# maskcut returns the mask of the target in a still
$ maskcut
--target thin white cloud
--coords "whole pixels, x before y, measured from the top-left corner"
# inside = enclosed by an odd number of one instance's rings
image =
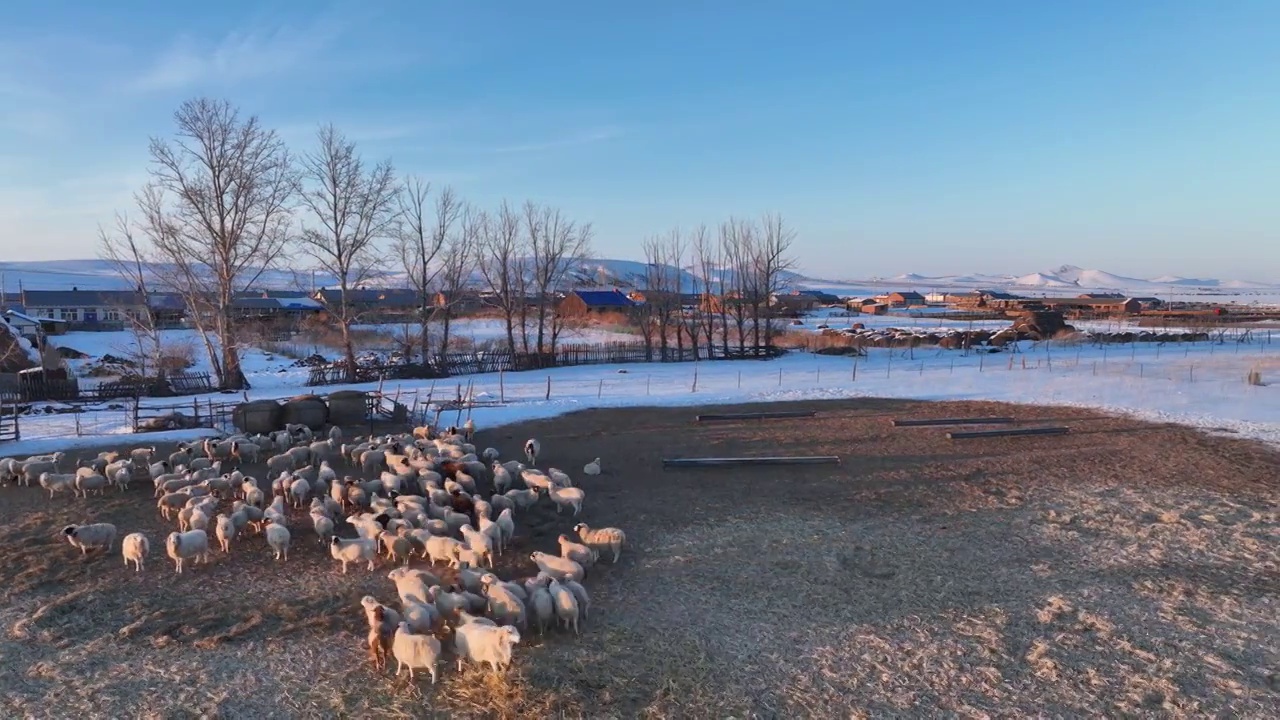
[[[623,133],[622,128],[612,127],[602,127],[581,132],[570,136],[540,141],[536,141],[489,148],[489,152],[502,154],[523,153],[532,153],[550,150],[566,148],[603,142],[621,137]]]
[[[128,84],[131,89],[142,92],[176,90],[211,82],[232,83],[268,76],[285,74],[305,67],[319,60],[341,33],[337,23],[322,18],[305,27],[285,26],[263,29],[234,31],[214,43],[189,36],[181,36],[144,72]]]

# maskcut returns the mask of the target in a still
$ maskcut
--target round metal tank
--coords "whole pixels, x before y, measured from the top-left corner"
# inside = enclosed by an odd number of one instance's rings
[[[312,430],[320,430],[326,425],[328,418],[328,407],[322,399],[313,395],[305,395],[292,398],[285,402],[283,410],[285,423],[305,425]]]
[[[233,422],[237,428],[247,433],[264,434],[283,429],[284,408],[276,400],[259,400],[240,404],[233,410]]]
[[[332,424],[348,426],[361,425],[366,422],[368,397],[366,392],[360,391],[337,391],[328,396],[329,419]]]

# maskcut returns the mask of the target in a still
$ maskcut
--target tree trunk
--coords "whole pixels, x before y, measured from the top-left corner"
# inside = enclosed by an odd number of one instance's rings
[[[357,373],[356,360],[353,341],[351,337],[350,322],[348,318],[344,317],[339,319],[340,330],[342,337],[344,356],[346,364],[345,373],[347,383],[353,383],[357,381]]]

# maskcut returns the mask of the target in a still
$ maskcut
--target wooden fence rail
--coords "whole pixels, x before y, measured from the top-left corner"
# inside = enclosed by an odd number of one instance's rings
[[[637,343],[616,343],[600,345],[569,345],[558,347],[555,353],[515,353],[508,351],[465,353],[451,353],[435,356],[427,365],[415,364],[360,366],[356,372],[356,382],[404,379],[430,379],[473,374],[523,371],[600,364],[631,364],[649,362],[692,362],[697,360],[742,359],[766,359],[779,357],[784,351],[774,346],[714,347],[708,354],[705,348],[650,347]],[[308,381],[309,386],[334,385],[348,382],[346,365],[332,364],[312,368]]]

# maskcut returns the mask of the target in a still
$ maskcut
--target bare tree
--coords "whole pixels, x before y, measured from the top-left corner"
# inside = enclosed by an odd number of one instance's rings
[[[448,352],[451,326],[451,322],[464,299],[463,294],[470,282],[476,263],[478,239],[486,221],[482,214],[463,207],[458,230],[449,234],[440,253],[441,265],[439,276],[437,310],[442,319],[442,336],[440,346],[441,356]]]
[[[585,255],[590,245],[591,233],[590,225],[579,226],[566,218],[560,210],[549,207],[540,207],[529,201],[524,207],[525,226],[530,242],[530,270],[533,289],[537,299],[537,323],[536,352],[542,354],[547,352],[554,353],[560,331],[563,327],[563,319],[555,309],[557,293],[565,288],[572,269]]]
[[[701,294],[698,312],[707,346],[708,357],[712,357],[714,348],[717,312],[715,308],[723,306],[724,287],[720,247],[718,243],[713,242],[707,228],[704,224],[695,230],[693,244],[701,286]],[[723,339],[724,348],[727,352],[727,339]]]
[[[674,329],[676,344],[677,358],[682,361],[684,357],[684,332],[685,326],[682,319],[682,305],[681,301],[683,265],[687,247],[685,239],[679,229],[673,229],[667,236],[663,264],[669,276],[668,286],[669,290],[666,307],[666,324]]]
[[[427,362],[431,353],[429,328],[436,310],[433,298],[437,277],[441,269],[435,262],[444,245],[446,239],[461,210],[461,206],[452,188],[446,186],[436,196],[433,217],[427,212],[431,186],[414,177],[406,182],[401,203],[401,223],[397,247],[408,278],[419,297],[420,344],[423,362]]]
[[[489,294],[490,301],[503,315],[508,351],[514,353],[517,349],[515,332],[517,322],[521,322],[522,334],[527,295],[523,257],[523,240],[520,215],[505,201],[495,215],[481,215],[477,217],[479,233],[477,266]]]
[[[330,124],[318,129],[316,150],[304,155],[301,162],[304,183],[300,199],[316,225],[303,228],[300,239],[301,250],[336,280],[338,293],[335,301],[323,295],[329,316],[339,325],[346,362],[347,382],[355,382],[357,369],[351,327],[359,318],[358,305],[349,301],[349,293],[374,277],[385,260],[385,249],[380,243],[389,236],[396,210],[398,190],[390,160],[368,168],[352,142]]]
[[[751,256],[750,249],[754,242],[753,228],[746,222],[732,218],[721,225],[721,251],[725,265],[721,271],[728,273],[726,282],[729,289],[724,293],[721,306],[725,322],[725,332],[729,331],[727,322],[731,319],[736,330],[739,353],[745,352],[748,321],[752,314],[755,290],[753,286]]]
[[[274,131],[264,128],[256,116],[243,117],[230,102],[200,98],[184,102],[174,115],[178,131],[172,140],[153,138],[150,144],[150,182],[136,197],[142,214],[141,230],[166,268],[158,274],[164,284],[184,297],[192,321],[203,340],[222,389],[241,389],[248,385],[241,368],[234,305],[237,293],[251,287],[282,255],[290,238],[292,204],[298,179],[286,147]]]
[[[645,296],[644,302],[637,305],[633,310],[633,317],[640,331],[646,354],[646,361],[654,361],[654,341],[658,328],[658,318],[662,300],[662,287],[663,279],[661,245],[657,238],[650,238],[641,245],[645,256],[646,268],[643,291]]]
[[[700,358],[700,339],[703,322],[701,314],[697,307],[686,308],[684,302],[686,294],[698,297],[704,284],[699,278],[696,272],[685,272],[682,253],[680,264],[677,268],[680,287],[678,297],[679,308],[677,319],[689,339],[695,360]],[[706,226],[697,226],[686,237],[685,243],[690,253],[690,270],[696,270],[700,261],[699,252],[699,244],[705,244]],[[685,276],[689,278],[689,286],[683,285]],[[708,343],[708,358],[710,355],[710,348]]]
[[[123,323],[133,336],[133,346],[122,350],[135,365],[139,375],[145,378],[153,371],[159,376],[163,374],[163,348],[162,337],[150,307],[152,296],[148,288],[151,272],[142,247],[138,243],[133,228],[126,215],[116,214],[114,234],[99,226],[100,249],[102,257],[108,261],[119,275],[135,288],[141,301],[133,307],[118,308]]]
[[[795,232],[787,228],[780,214],[767,214],[762,219],[761,230],[754,248],[754,259],[756,283],[765,302],[784,289],[783,274],[795,267],[795,258],[789,254],[795,238]],[[770,317],[765,318],[764,344],[773,345],[774,327]]]

